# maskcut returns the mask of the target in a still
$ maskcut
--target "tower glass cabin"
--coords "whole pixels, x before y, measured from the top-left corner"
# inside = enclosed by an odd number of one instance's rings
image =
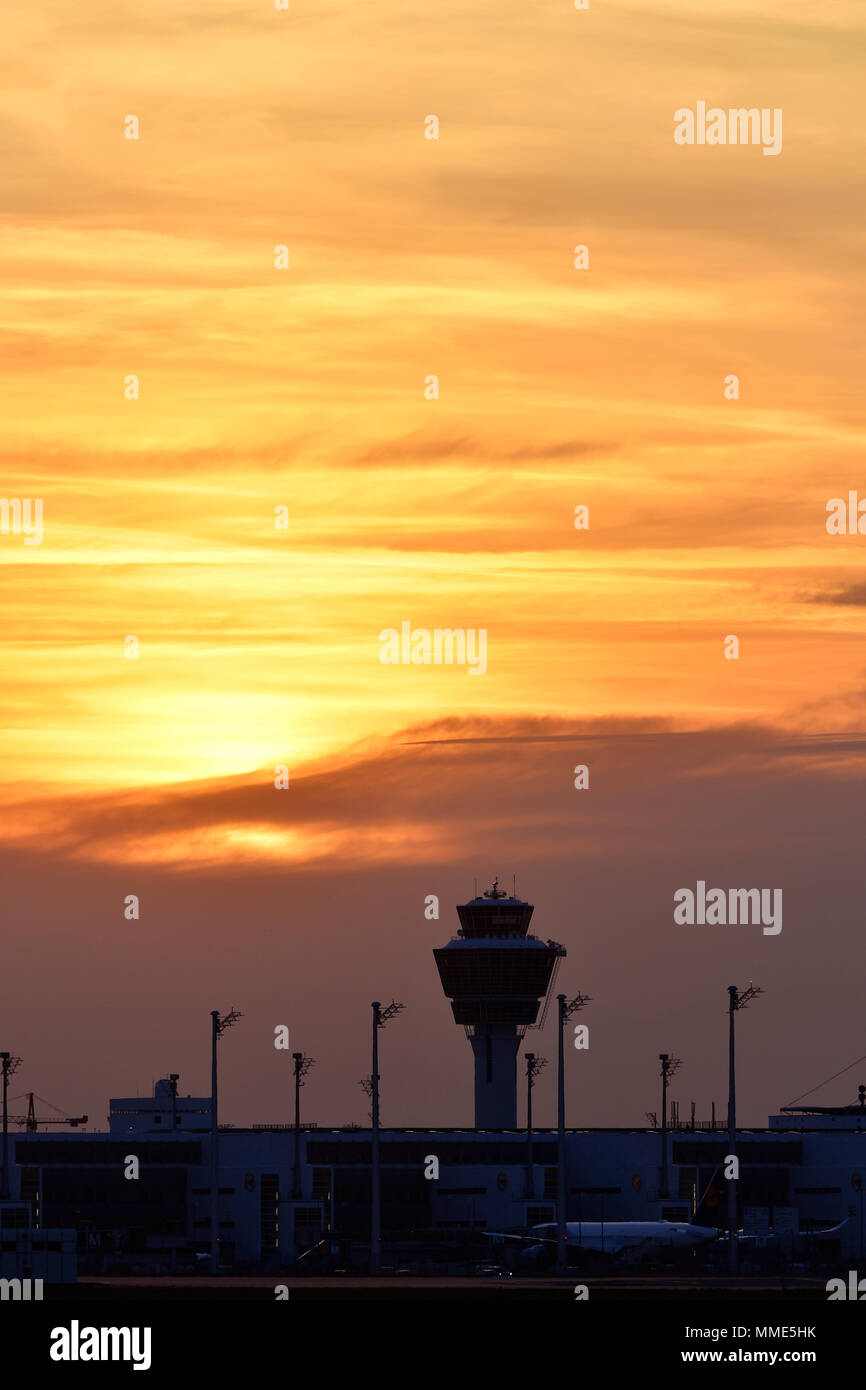
[[[433,952],[444,992],[451,1001],[454,1020],[465,1027],[475,1058],[475,1128],[514,1129],[517,1125],[517,1091],[516,1060],[520,1041],[528,1027],[535,1026],[542,1000],[547,1002],[560,958],[566,954],[565,948],[553,941],[545,942],[527,933],[534,907],[498,889],[498,879],[485,894],[457,907],[461,927],[455,938]]]

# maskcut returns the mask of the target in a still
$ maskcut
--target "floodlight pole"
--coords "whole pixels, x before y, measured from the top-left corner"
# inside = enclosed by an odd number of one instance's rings
[[[736,1130],[735,1083],[735,1026],[734,1021],[738,1000],[737,986],[729,986],[729,1093],[728,1116],[728,1157],[735,1156]],[[737,1232],[737,1196],[736,1179],[728,1178],[728,1236],[729,1274],[736,1275],[738,1267]]]
[[[569,1002],[565,994],[558,994],[558,1076],[557,1080],[558,1102],[557,1169],[557,1224],[556,1269],[559,1274],[565,1272],[567,1267],[567,1222],[566,1217],[567,1195],[567,1173],[565,1115],[564,1026],[569,1017],[590,1001],[590,996],[579,994]]]
[[[662,1121],[661,1156],[662,1160],[661,1169],[660,1197],[666,1198],[668,1194],[667,1187],[667,1087],[669,1054],[660,1054],[659,1057],[662,1063]]]
[[[729,1000],[729,1079],[728,1134],[729,1158],[736,1158],[736,1111],[735,1088],[735,1034],[734,1015],[764,991],[750,981],[748,986],[742,993],[734,986],[728,986]],[[736,1276],[738,1269],[737,1228],[738,1224],[737,1179],[728,1177],[728,1231],[729,1273]]]
[[[304,1082],[304,1078],[315,1061],[301,1052],[293,1052],[295,1091],[295,1119],[294,1124],[295,1136],[294,1159],[293,1200],[298,1201],[301,1197],[300,1172],[300,1150],[301,1134],[300,1111],[300,1089]]]
[[[8,1139],[8,1082],[11,1054],[3,1051],[0,1055],[2,1059],[2,1185],[0,1185],[0,1198],[6,1200],[10,1197],[9,1178]]]
[[[530,1198],[534,1198],[534,1183],[532,1149],[533,1145],[532,1106],[532,1089],[533,1091],[536,1058],[534,1053],[525,1053],[527,1088],[527,1137],[525,1195]]]
[[[372,1101],[372,1166],[371,1237],[370,1266],[371,1274],[379,1274],[381,1259],[381,1185],[380,1162],[379,1113],[378,1033],[380,1028],[396,1016],[405,1006],[393,1001],[383,1010],[379,1001],[374,1001],[371,1005],[373,1012],[372,1071],[370,1080]]]
[[[293,1200],[297,1201],[300,1197],[300,1165],[299,1161],[300,1139],[300,1088],[301,1066],[303,1058],[303,1053],[294,1053],[295,1112],[294,1126],[295,1130]]]
[[[378,1034],[380,1025],[380,1002],[375,1000],[372,1004],[373,1018],[372,1063],[372,1195],[371,1230],[370,1270],[373,1275],[379,1274],[381,1250],[381,1201],[380,1178],[379,1127]]]
[[[212,1022],[212,1061],[210,1175],[211,1201],[210,1244],[210,1272],[215,1275],[218,1269],[218,1089],[217,1044],[219,1033],[219,1012],[215,1010],[211,1012]]]
[[[661,1163],[661,1175],[659,1197],[665,1198],[669,1197],[668,1186],[668,1164],[667,1157],[668,1153],[667,1132],[667,1089],[669,1079],[676,1071],[680,1065],[679,1059],[672,1057],[668,1054],[658,1054],[662,1065],[661,1069],[662,1085]]]
[[[211,1011],[212,1025],[212,1069],[210,1162],[211,1210],[210,1265],[212,1274],[217,1275],[219,1258],[218,1199],[219,1166],[218,1161],[218,1086],[217,1043],[221,1035],[243,1015],[233,1009],[228,1014],[221,1017],[218,1010]]]

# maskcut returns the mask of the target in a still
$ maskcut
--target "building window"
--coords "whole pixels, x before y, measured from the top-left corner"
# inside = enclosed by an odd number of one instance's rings
[[[260,1181],[260,1236],[262,1253],[277,1251],[279,1244],[278,1233],[279,1209],[278,1174],[262,1174]]]
[[[322,1201],[330,1201],[331,1177],[331,1173],[330,1168],[314,1167],[312,1177],[312,1192],[314,1197]]]
[[[4,1228],[17,1229],[25,1229],[30,1227],[31,1221],[29,1208],[25,1206],[17,1206],[0,1211],[0,1223]]]
[[[446,1188],[437,1186],[434,1191],[436,1196],[440,1198],[455,1196],[485,1196],[488,1190],[484,1187],[460,1187]]]
[[[526,1210],[526,1225],[531,1226],[551,1222],[554,1218],[554,1212],[552,1207],[542,1206],[528,1206]]]
[[[694,1201],[694,1197],[697,1180],[697,1170],[693,1167],[681,1167],[679,1170],[679,1175],[678,1198]]]

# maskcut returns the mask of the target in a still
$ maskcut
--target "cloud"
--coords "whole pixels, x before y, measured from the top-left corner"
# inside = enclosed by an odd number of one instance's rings
[[[805,597],[807,602],[818,604],[822,604],[845,607],[859,607],[866,606],[866,582],[855,584],[840,590],[823,592],[814,592]]]
[[[476,436],[430,437],[429,431],[416,431],[402,437],[378,442],[360,454],[357,459],[359,465],[405,464],[407,460],[430,462],[459,458],[475,463],[536,461],[608,456],[618,451],[620,445],[611,441],[527,439],[519,442],[498,442]]]
[[[716,816],[703,812],[703,824],[731,815],[719,844],[779,844],[786,820],[759,830],[753,818],[733,809],[740,799],[766,801],[800,775],[814,776],[831,786],[842,770],[845,779],[862,778],[866,770],[857,760],[866,750],[866,734],[854,731],[799,734],[748,723],[686,730],[667,720],[591,719],[569,728],[561,720],[527,718],[439,720],[293,770],[288,791],[275,789],[273,768],[250,775],[132,791],[69,796],[62,804],[18,791],[4,817],[7,840],[76,861],[146,863],[181,872],[252,872],[290,866],[298,873],[342,872],[373,864],[395,864],[408,855],[457,863],[472,840],[486,854],[519,831],[522,855],[554,860],[570,854],[574,814],[579,806],[592,804],[592,820],[583,833],[595,856],[627,853],[630,837],[619,824],[624,813],[632,827],[636,804],[643,803],[643,818],[633,846],[641,851],[685,830],[684,813],[702,787],[718,809]],[[592,766],[593,794],[589,804],[573,791],[571,768],[579,762]]]

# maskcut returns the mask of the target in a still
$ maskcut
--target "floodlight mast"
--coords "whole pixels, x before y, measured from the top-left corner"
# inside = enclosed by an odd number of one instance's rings
[[[556,1268],[559,1273],[565,1272],[567,1265],[567,1227],[566,1214],[567,1192],[565,1128],[564,1034],[565,1023],[574,1014],[591,1002],[590,996],[580,993],[570,1000],[563,992],[557,996],[558,1004],[558,1134],[557,1157],[557,1229]]]
[[[217,1045],[218,1039],[244,1015],[232,1008],[228,1014],[221,1016],[218,1010],[211,1011],[212,1023],[212,1084],[211,1107],[211,1204],[210,1270],[212,1274],[217,1275],[219,1259],[218,1200],[219,1171],[218,1158],[218,1088]]]
[[[172,1111],[172,1133],[174,1133],[177,1127],[177,1085],[179,1078],[179,1074],[175,1073],[170,1073],[168,1079],[170,1088]]]
[[[546,1065],[546,1059],[533,1053],[525,1053],[527,1088],[527,1143],[525,1192],[527,1197],[534,1198],[533,1151],[532,1093],[535,1082],[535,1078]]]
[[[680,1059],[673,1057],[668,1054],[659,1054],[659,1059],[662,1064],[661,1068],[662,1086],[662,1118],[661,1177],[659,1194],[661,1198],[668,1198],[667,1127],[667,1090],[668,1082],[681,1065]]]
[[[406,1006],[393,1001],[383,1009],[379,1001],[374,1001],[371,1006],[373,1013],[372,1070],[370,1081],[372,1100],[372,1181],[370,1270],[373,1275],[379,1274],[381,1260],[381,1198],[379,1132],[379,1099],[378,1038],[379,1029],[393,1019]]]
[[[0,1199],[8,1200],[10,1196],[9,1177],[8,1136],[8,1080],[21,1064],[22,1059],[8,1051],[0,1052],[2,1063],[2,1178],[0,1178]]]
[[[300,1088],[305,1085],[305,1078],[314,1064],[315,1060],[301,1052],[293,1052],[295,1093],[295,1121],[294,1126],[295,1134],[294,1155],[293,1200],[300,1200],[301,1195],[300,1178],[300,1138],[301,1134],[300,1117]]]
[[[729,1158],[736,1158],[735,1053],[735,1040],[734,1017],[736,1012],[746,1007],[755,998],[765,991],[750,981],[748,987],[741,993],[736,986],[728,986],[729,1000],[729,1088],[728,1121]],[[728,1178],[728,1236],[729,1274],[736,1275],[738,1266],[737,1228],[738,1222],[737,1178]]]

